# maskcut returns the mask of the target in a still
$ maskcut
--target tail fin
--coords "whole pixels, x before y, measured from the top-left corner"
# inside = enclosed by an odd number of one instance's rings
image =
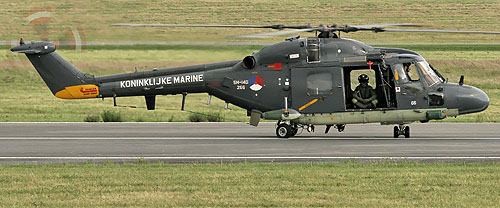
[[[56,47],[53,43],[47,42],[32,42],[25,44],[21,43],[21,45],[9,49],[13,52],[24,53],[28,58],[49,88],[54,95],[59,98],[68,99],[95,98],[99,95],[99,90],[93,77],[88,77],[56,53],[55,54]]]

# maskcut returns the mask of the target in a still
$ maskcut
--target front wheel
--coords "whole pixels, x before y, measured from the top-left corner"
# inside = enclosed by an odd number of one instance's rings
[[[408,126],[407,125],[404,129],[404,134],[405,138],[410,138],[410,127]]]
[[[288,138],[292,135],[293,131],[290,125],[283,123],[281,125],[280,123],[276,129],[276,135],[280,138]]]
[[[398,138],[399,136],[399,127],[398,126],[394,126],[393,133],[394,138]]]

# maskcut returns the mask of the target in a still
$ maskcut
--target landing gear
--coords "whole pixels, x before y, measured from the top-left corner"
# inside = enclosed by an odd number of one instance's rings
[[[293,135],[293,131],[291,127],[291,126],[285,123],[280,123],[276,129],[276,135],[280,138],[288,138]]]
[[[314,132],[315,128],[313,125],[309,125],[307,128],[307,131],[310,133]]]
[[[298,128],[296,124],[295,123],[292,127],[291,125],[292,133],[290,136],[292,137],[295,136],[298,132]]]
[[[276,135],[280,138],[287,138],[295,136],[298,132],[299,129],[298,128],[297,124],[290,124],[286,122],[283,122],[279,121],[276,130]]]
[[[394,126],[393,132],[393,136],[394,138],[398,138],[399,136],[399,130],[398,126]]]
[[[334,128],[338,130],[338,132],[343,132],[345,130],[345,126],[347,125],[343,124],[337,124],[335,125],[327,125],[325,132],[325,134],[328,133],[331,127],[334,126]]]
[[[410,138],[410,127],[408,126],[402,125],[398,125],[400,126],[394,126],[393,134],[394,138],[398,138],[400,135],[404,135],[406,139],[407,138]]]
[[[346,125],[344,124],[338,124],[336,126],[335,124],[335,128],[339,131],[337,132],[343,132],[345,129]]]

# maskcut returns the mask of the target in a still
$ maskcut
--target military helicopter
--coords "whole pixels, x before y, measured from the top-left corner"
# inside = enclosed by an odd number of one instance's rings
[[[259,25],[186,25],[164,24],[114,24],[118,26],[147,27],[215,27],[238,28],[263,28],[276,29],[281,31],[245,36],[249,37],[265,37],[289,34],[300,32],[316,32],[314,37],[301,38],[297,36],[286,38],[285,41],[266,46],[260,50],[240,60],[165,69],[160,69],[96,77],[82,72],[55,53],[56,47],[52,42],[35,42],[25,43],[21,41],[19,46],[11,48],[12,52],[25,53],[53,94],[61,99],[113,98],[116,106],[116,97],[133,96],[144,96],[148,110],[155,110],[155,96],[183,94],[182,110],[187,93],[207,93],[247,110],[247,114],[250,118],[250,125],[257,126],[260,119],[277,120],[276,135],[281,138],[288,138],[296,135],[299,129],[305,129],[311,132],[318,125],[325,125],[327,134],[332,126],[342,133],[346,124],[379,123],[394,126],[393,136],[410,138],[410,123],[419,121],[424,122],[483,111],[489,106],[488,94],[477,88],[463,84],[464,77],[457,83],[450,83],[417,52],[399,48],[373,47],[355,40],[340,38],[341,32],[347,33],[361,31],[386,32],[431,32],[500,34],[499,32],[466,31],[388,28],[417,26],[404,24],[366,25],[357,26],[339,25],[313,27],[309,25],[296,26],[276,25],[263,26]],[[360,108],[353,100],[355,93],[351,81],[359,71],[370,71],[375,84],[376,103],[369,108]]]

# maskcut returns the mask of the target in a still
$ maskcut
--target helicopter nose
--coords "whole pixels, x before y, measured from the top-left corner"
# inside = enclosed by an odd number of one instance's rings
[[[471,113],[480,112],[486,109],[489,105],[489,98],[485,92],[475,87],[463,85],[459,90],[458,100],[459,104],[459,114],[467,114]]]

